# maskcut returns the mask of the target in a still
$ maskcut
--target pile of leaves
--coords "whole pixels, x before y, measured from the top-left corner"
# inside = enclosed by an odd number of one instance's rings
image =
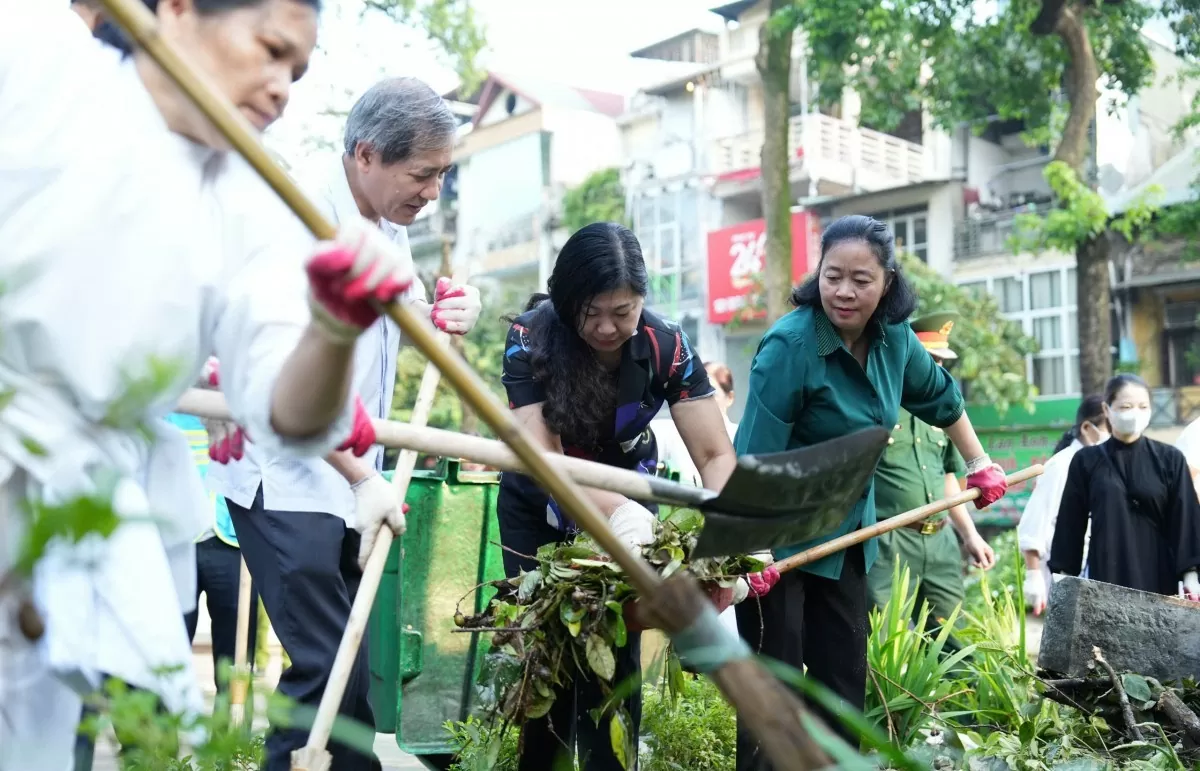
[[[579,673],[595,677],[606,699],[591,715],[598,725],[607,719],[614,752],[628,767],[636,756],[630,719],[621,702],[642,684],[637,671],[623,678],[618,671],[617,650],[627,645],[626,610],[635,593],[620,566],[611,560],[590,537],[582,534],[566,544],[548,544],[537,551],[537,567],[514,578],[482,584],[499,590],[484,612],[469,617],[456,612],[455,623],[463,629],[490,632],[492,645],[481,679],[481,702],[490,721],[504,727],[547,715],[561,691]],[[760,561],[748,556],[689,560],[704,520],[698,511],[683,509],[674,512],[658,526],[655,542],[643,548],[642,556],[665,578],[685,568],[699,580],[731,589],[738,576],[764,569]],[[683,680],[678,658],[669,652],[665,677],[672,688]]]

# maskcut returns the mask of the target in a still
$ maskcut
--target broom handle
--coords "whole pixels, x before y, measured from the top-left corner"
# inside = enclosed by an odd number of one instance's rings
[[[855,531],[831,540],[779,561],[774,564],[780,574],[784,573],[888,532],[923,520],[934,515],[975,500],[981,492],[976,488],[970,488],[951,497],[930,503],[896,516],[878,522],[872,526]],[[1006,478],[1009,488],[1043,474],[1043,465],[1037,464],[1013,473]]]
[[[249,673],[247,666],[248,656],[248,640],[250,624],[252,581],[244,556],[240,561],[239,596],[237,614],[234,660],[234,677],[230,689],[230,698],[231,708],[244,705],[247,697]]]
[[[551,465],[587,487],[617,492],[634,500],[655,502],[699,508],[717,498],[717,492],[661,478],[547,451],[545,455]],[[468,459],[506,471],[528,473],[527,467],[503,442],[444,430],[413,425],[391,420],[374,420],[373,424],[377,443],[387,447],[409,449],[436,456]],[[179,400],[175,411],[209,419],[233,420],[221,392],[202,389],[190,389]]]
[[[432,324],[420,319],[409,309],[394,303],[383,310],[438,369],[465,402],[519,457],[542,489],[623,569],[626,577],[638,594],[653,602],[665,583],[646,561],[625,547],[609,527],[607,519],[574,482],[558,472],[505,406],[491,394],[486,385],[455,352],[438,344]],[[326,241],[335,235],[334,228],[265,150],[252,128],[231,103],[159,34],[156,17],[140,0],[101,0],[106,12],[156,62],[305,223],[316,237]],[[804,719],[817,720],[806,713],[797,697],[764,672],[753,660],[740,658],[724,665],[712,676],[728,698],[743,712],[751,729],[760,739],[766,755],[781,771],[807,771],[830,764],[829,756],[814,742],[804,726]],[[666,630],[678,636],[699,618],[699,605],[683,606],[676,598],[690,598],[703,603],[703,594],[694,580],[682,572],[672,576],[680,592],[663,598],[670,601],[658,614],[667,617]],[[750,674],[762,675],[761,685],[746,689]],[[663,613],[674,608],[679,613]]]
[[[310,757],[325,750],[366,629],[394,538],[392,529],[385,525],[379,532],[367,561],[345,629],[305,747]],[[439,371],[431,362],[425,367],[410,421],[411,425],[422,427],[428,422],[439,384]],[[399,504],[403,507],[418,455],[416,451],[407,448],[399,455],[392,482]],[[448,335],[441,333],[439,342],[443,344],[448,340]]]

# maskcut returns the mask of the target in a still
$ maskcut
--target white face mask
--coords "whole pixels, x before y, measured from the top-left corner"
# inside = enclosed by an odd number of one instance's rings
[[[1125,410],[1110,410],[1110,422],[1115,433],[1125,436],[1140,436],[1147,428],[1150,422],[1150,410],[1142,408],[1132,408]]]
[[[1095,440],[1095,444],[1098,445],[1102,444],[1109,440],[1110,436],[1109,433],[1097,430],[1097,439]]]

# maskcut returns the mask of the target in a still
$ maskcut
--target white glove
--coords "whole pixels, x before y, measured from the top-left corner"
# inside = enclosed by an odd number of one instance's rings
[[[352,345],[360,334],[377,320],[378,314],[373,303],[387,304],[401,299],[413,281],[414,271],[410,252],[392,241],[364,218],[359,217],[342,222],[334,242],[318,242],[306,265],[309,282],[309,299],[314,325],[336,344]]]
[[[634,501],[626,501],[614,511],[609,520],[609,524],[615,536],[635,554],[640,554],[641,547],[654,541],[654,525],[657,519],[649,510]]]
[[[403,534],[406,528],[405,513],[408,507],[400,504],[395,490],[380,474],[373,474],[351,486],[355,501],[356,530],[362,535],[358,560],[360,569],[365,567],[382,527],[389,526],[397,537]]]
[[[439,329],[449,334],[462,335],[470,331],[476,323],[481,313],[481,303],[478,289],[472,286],[454,283],[450,278],[438,278],[435,290],[435,300],[430,313],[431,322]]]
[[[1196,602],[1200,602],[1200,578],[1198,575],[1197,570],[1193,569],[1184,573],[1182,580],[1184,595],[1186,599]]]
[[[1042,614],[1046,607],[1048,596],[1047,588],[1041,568],[1027,568],[1025,574],[1024,585],[1024,594],[1027,605],[1031,606],[1035,616]]]

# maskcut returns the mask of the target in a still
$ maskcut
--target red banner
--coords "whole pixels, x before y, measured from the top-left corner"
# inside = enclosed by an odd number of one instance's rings
[[[765,220],[757,219],[708,233],[708,320],[713,323],[726,323],[737,317],[747,320],[764,317],[765,311],[745,311],[748,297],[765,269]],[[792,213],[792,279],[794,283],[815,268],[820,254],[820,229],[818,219],[809,212]]]

